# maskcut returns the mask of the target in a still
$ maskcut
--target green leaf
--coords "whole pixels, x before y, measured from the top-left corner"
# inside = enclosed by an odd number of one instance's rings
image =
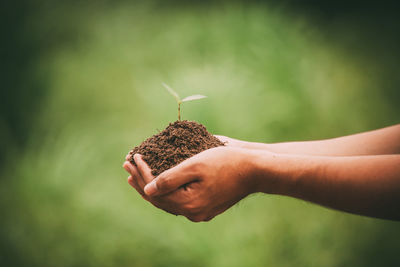
[[[206,96],[202,95],[194,95],[186,97],[185,98],[180,101],[183,102],[184,102],[196,100],[206,98]]]
[[[173,95],[176,100],[177,103],[180,104],[182,102],[178,94],[170,87],[167,84],[163,83],[162,84],[168,91],[171,95]]]

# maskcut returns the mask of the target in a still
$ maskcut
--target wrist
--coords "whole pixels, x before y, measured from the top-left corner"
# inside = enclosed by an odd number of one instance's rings
[[[271,160],[270,158],[272,153],[266,152],[255,148],[251,149],[247,145],[247,147],[240,149],[242,153],[241,167],[239,173],[240,180],[243,182],[241,186],[247,190],[248,194],[259,193],[257,192],[271,193],[274,191],[268,183],[271,183],[272,180],[276,180],[276,178],[271,178],[276,176],[275,170],[272,167]]]
[[[293,195],[297,183],[306,172],[306,171],[302,169],[304,165],[299,157],[257,150],[254,152],[256,155],[253,162],[253,178],[255,182],[254,192],[259,192],[271,194],[288,195]]]

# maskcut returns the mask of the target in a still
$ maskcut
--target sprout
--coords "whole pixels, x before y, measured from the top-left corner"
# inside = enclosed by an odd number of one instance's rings
[[[184,102],[185,102],[206,98],[206,96],[202,95],[193,95],[186,97],[182,99],[179,96],[173,89],[166,84],[165,83],[161,83],[175,99],[178,105],[178,118],[179,122],[181,120],[180,109],[180,105]]]

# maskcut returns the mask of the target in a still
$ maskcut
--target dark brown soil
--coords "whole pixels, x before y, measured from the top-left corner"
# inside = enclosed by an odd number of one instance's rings
[[[168,169],[178,164],[186,159],[207,149],[225,145],[221,141],[208,132],[205,126],[196,122],[183,120],[185,121],[178,121],[169,124],[169,126],[161,132],[149,138],[133,149],[129,152],[130,156],[130,162],[135,165],[136,165],[132,156],[137,153],[142,155],[144,160],[152,170],[152,174],[156,176]]]

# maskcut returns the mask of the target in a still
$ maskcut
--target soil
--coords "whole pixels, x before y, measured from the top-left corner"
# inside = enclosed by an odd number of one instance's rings
[[[133,155],[137,153],[142,155],[144,160],[150,167],[154,176],[156,176],[168,169],[173,167],[188,158],[205,150],[224,145],[220,140],[208,132],[205,126],[196,122],[184,120],[185,121],[178,121],[169,124],[166,129],[155,135],[147,139],[138,146],[134,148],[129,152],[130,158],[130,162],[136,166],[133,157]]]

